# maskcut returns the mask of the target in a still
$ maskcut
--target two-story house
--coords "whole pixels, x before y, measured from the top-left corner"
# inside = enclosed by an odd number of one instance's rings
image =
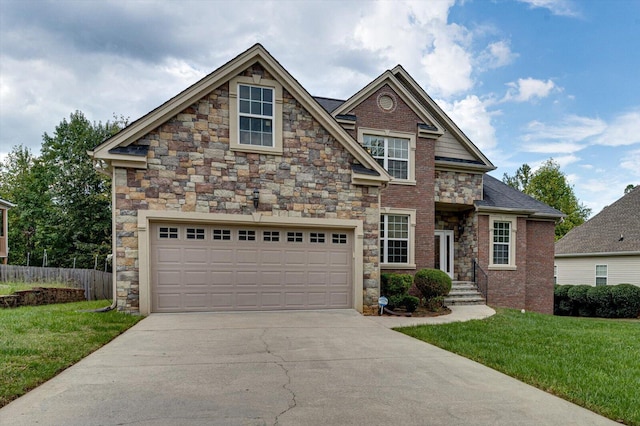
[[[146,314],[150,312],[352,308],[368,313],[376,312],[380,272],[395,271],[414,273],[418,268],[435,267],[446,271],[454,280],[481,281],[489,304],[552,313],[554,222],[563,215],[485,174],[496,168],[400,66],[385,72],[346,101],[311,96],[260,44],[254,46],[99,145],[91,154],[99,167],[113,179],[114,248],[115,260],[114,296],[119,309]]]

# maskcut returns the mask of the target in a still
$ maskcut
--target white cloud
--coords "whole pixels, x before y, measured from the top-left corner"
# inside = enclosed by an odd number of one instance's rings
[[[614,118],[603,134],[594,141],[595,144],[607,146],[616,146],[631,145],[640,143],[640,111],[632,111],[621,115]]]
[[[449,116],[482,152],[488,155],[497,147],[497,141],[495,129],[492,123],[492,117],[500,112],[489,111],[486,104],[475,95],[471,95],[459,101],[449,102],[439,100],[438,103]]]
[[[598,118],[591,118],[574,115],[569,115],[563,119],[560,123],[552,125],[547,124],[537,121],[530,122],[527,126],[527,131],[523,139],[528,142],[533,141],[537,142],[552,140],[559,141],[564,144],[571,142],[580,142],[594,136],[602,134],[607,128],[607,123]]]
[[[572,1],[568,0],[517,0],[523,3],[527,3],[532,8],[544,8],[549,10],[552,14],[560,16],[575,17],[581,16],[580,12],[577,10]]]
[[[511,51],[509,42],[503,40],[489,44],[485,50],[478,56],[478,61],[480,69],[484,70],[489,69],[493,69],[505,66],[513,62],[519,55]]]
[[[640,149],[635,149],[637,150],[632,150],[627,152],[625,156],[620,163],[620,167],[624,169],[630,173],[635,177],[640,177]],[[632,181],[628,183],[633,183]]]
[[[549,96],[552,91],[557,88],[555,84],[552,80],[546,80],[546,81],[530,78],[523,79],[518,79],[517,82],[513,82],[507,83],[508,89],[503,101],[507,101],[524,102],[532,100],[536,98],[540,99]]]
[[[542,143],[536,142],[538,143],[533,144],[523,147],[525,151],[530,152],[536,153],[555,154],[557,153],[561,154],[565,153],[567,154],[576,152],[582,150],[587,146],[576,143],[568,142],[562,142]]]

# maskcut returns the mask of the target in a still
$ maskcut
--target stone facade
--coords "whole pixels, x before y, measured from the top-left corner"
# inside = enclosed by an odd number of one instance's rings
[[[351,169],[354,159],[340,143],[314,119],[291,94],[283,90],[283,155],[257,154],[232,151],[229,144],[229,86],[224,84],[135,143],[149,146],[147,170],[116,169],[114,182],[118,309],[134,312],[139,310],[139,288],[137,214],[138,210],[154,210],[249,215],[253,213],[252,195],[254,188],[260,191],[259,213],[268,216],[359,220],[363,222],[364,233],[363,274],[362,278],[364,305],[375,305],[378,295],[378,254],[379,188],[351,184]],[[261,74],[265,78],[272,78],[256,64],[243,75]]]
[[[482,199],[482,174],[436,170],[434,182],[434,202],[468,205],[473,206],[474,202]]]

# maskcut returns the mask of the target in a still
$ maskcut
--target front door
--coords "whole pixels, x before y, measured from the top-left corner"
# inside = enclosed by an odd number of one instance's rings
[[[435,255],[434,264],[436,269],[439,269],[445,272],[453,279],[454,269],[454,233],[450,230],[435,230],[435,244],[434,251]]]

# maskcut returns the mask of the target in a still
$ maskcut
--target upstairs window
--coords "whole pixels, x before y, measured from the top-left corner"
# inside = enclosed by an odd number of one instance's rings
[[[274,147],[274,134],[273,130],[274,116],[274,94],[272,88],[238,84],[239,135],[239,143],[242,145],[248,145],[268,147]]]
[[[409,180],[409,163],[410,143],[409,139],[393,137],[365,134],[363,137],[363,144],[380,165],[385,168],[390,175],[398,179]]]

